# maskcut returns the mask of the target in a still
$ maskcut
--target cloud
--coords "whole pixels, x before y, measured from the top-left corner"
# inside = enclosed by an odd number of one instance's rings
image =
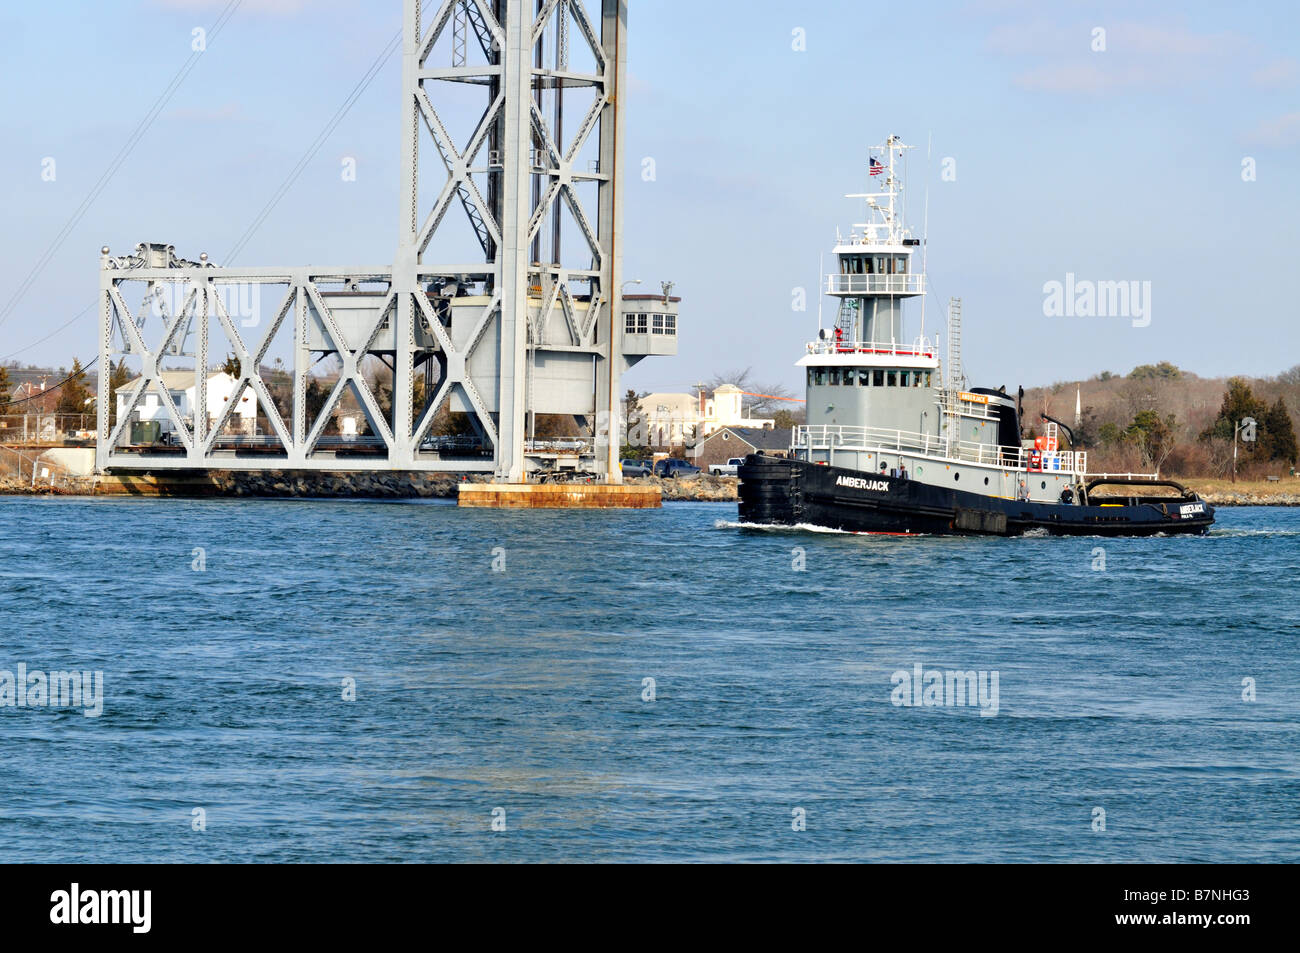
[[[995,54],[1010,56],[1041,54],[1048,50],[1066,48],[1078,31],[1042,21],[1025,22],[1001,24],[991,30],[985,40],[986,49]],[[1088,36],[1087,30],[1082,32],[1086,44]]]
[[[1212,34],[1198,34],[1179,26],[1131,22],[1117,23],[1113,29],[1108,30],[1108,42],[1112,49],[1134,52],[1143,55],[1156,55],[1201,57],[1225,55],[1241,50],[1248,44],[1244,38],[1232,32],[1224,32]]]
[[[1233,31],[1197,32],[1181,24],[1146,21],[1110,21],[1058,23],[1039,18],[998,24],[989,31],[984,44],[991,53],[1025,61],[1023,69],[1013,77],[1013,83],[1022,88],[1056,93],[1102,95],[1131,89],[1179,87],[1231,73],[1244,75],[1259,54],[1249,39]],[[1285,65],[1278,65],[1262,80],[1285,76]],[[1104,49],[1093,48],[1103,38]]]
[[[1300,62],[1288,57],[1283,57],[1253,72],[1251,76],[1251,81],[1254,85],[1267,88],[1279,88],[1291,86],[1300,78]]]
[[[278,15],[294,15],[304,10],[314,0],[243,0],[240,6],[240,11]],[[207,12],[221,12],[228,4],[230,0],[152,0],[153,5],[174,11],[202,13]]]
[[[162,118],[170,120],[210,122],[219,121],[242,121],[246,118],[238,103],[232,102],[213,107],[181,107],[164,114]]]
[[[1283,147],[1300,143],[1300,111],[1287,113],[1273,119],[1261,121],[1246,137],[1247,142],[1252,145],[1271,147]]]
[[[1024,89],[1048,92],[1080,94],[1103,94],[1127,88],[1151,84],[1153,78],[1140,68],[1104,68],[1100,65],[1080,64],[1047,67],[1022,73],[1013,78],[1014,84]]]

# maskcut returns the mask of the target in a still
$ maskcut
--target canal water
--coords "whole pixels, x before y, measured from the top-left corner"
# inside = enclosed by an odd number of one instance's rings
[[[670,504],[660,511],[463,511],[443,502],[43,499],[0,499],[0,700],[1,705],[0,840],[10,861],[702,861],[1293,861],[1300,850],[1300,508],[1223,509],[1210,537],[1135,540],[898,538],[736,527],[734,504]],[[31,673],[102,672],[102,696],[90,702],[35,689]]]

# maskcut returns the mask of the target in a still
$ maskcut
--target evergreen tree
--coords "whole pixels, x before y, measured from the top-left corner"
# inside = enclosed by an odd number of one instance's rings
[[[130,380],[130,373],[126,366],[124,356],[115,364],[111,364],[109,402],[110,427],[115,427],[117,422],[117,391]]]
[[[1174,429],[1176,421],[1173,414],[1163,419],[1155,410],[1143,410],[1136,414],[1132,422],[1125,432],[1125,436],[1138,445],[1147,460],[1158,465],[1167,457],[1174,444]]]
[[[330,392],[328,388],[322,385],[319,378],[313,375],[309,375],[305,396],[305,414],[308,431],[314,426],[323,409]],[[337,434],[338,429],[335,417],[332,415],[321,433],[331,435]]]
[[[1242,378],[1236,377],[1229,379],[1219,414],[1215,421],[1199,436],[1203,440],[1213,437],[1232,441],[1234,430],[1245,417],[1252,417],[1262,424],[1267,408],[1265,402],[1255,397],[1249,384]]]
[[[9,412],[11,395],[11,382],[6,367],[0,365],[0,417]]]
[[[293,385],[292,377],[284,363],[282,358],[277,357],[274,361],[271,373],[264,376],[267,388],[282,420],[286,422],[291,420]]]
[[[644,432],[644,412],[638,395],[635,390],[630,389],[626,392],[623,403],[624,423],[625,432],[624,453],[625,457],[631,448],[642,447],[648,444],[647,436]]]
[[[1183,372],[1175,365],[1167,361],[1163,361],[1155,365],[1141,365],[1134,368],[1128,376],[1132,379],[1152,379],[1177,380],[1183,376]]]
[[[791,411],[784,409],[779,409],[774,415],[774,428],[781,430],[790,429],[797,425],[797,419]]]
[[[1282,398],[1278,397],[1274,405],[1265,412],[1260,420],[1259,453],[1261,457],[1271,460],[1281,460],[1294,464],[1300,454],[1297,445],[1297,440],[1290,414]]]
[[[61,385],[60,394],[56,407],[56,414],[65,417],[63,424],[65,429],[71,425],[80,423],[80,416],[88,412],[87,403],[91,396],[85,383],[86,375],[78,359],[74,359],[74,364],[68,379]]]

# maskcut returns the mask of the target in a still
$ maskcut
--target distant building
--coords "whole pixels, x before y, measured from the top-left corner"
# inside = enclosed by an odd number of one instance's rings
[[[703,469],[716,464],[725,464],[729,459],[759,452],[774,456],[787,456],[790,451],[792,428],[724,427],[697,443],[692,453],[692,462]]]
[[[29,380],[21,383],[11,389],[9,398],[13,404],[10,409],[9,414],[28,413],[52,413],[57,405],[60,391],[57,387],[46,389],[44,381],[39,382]]]
[[[774,418],[745,418],[743,408],[744,391],[732,384],[724,384],[715,389],[712,395],[680,393],[652,393],[640,398],[643,418],[638,427],[635,423],[628,442],[637,445],[661,447],[692,443],[712,434],[721,428],[730,426],[768,428],[775,426]]]
[[[174,370],[161,372],[162,382],[182,419],[192,423],[197,399],[197,390],[194,371]],[[210,427],[223,414],[226,403],[233,397],[237,382],[235,378],[223,372],[210,373],[207,382],[207,418]],[[228,430],[250,435],[255,433],[258,402],[252,390],[246,387],[228,422]],[[143,421],[158,420],[164,433],[174,430],[174,425],[155,388],[147,389],[137,405],[133,419]],[[138,376],[119,387],[116,394],[118,420],[125,414],[131,395],[142,379]]]

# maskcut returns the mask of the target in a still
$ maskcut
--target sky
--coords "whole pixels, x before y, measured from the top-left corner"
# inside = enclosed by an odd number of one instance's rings
[[[751,368],[755,380],[803,390],[795,363],[817,331],[818,259],[863,213],[845,194],[867,190],[867,148],[895,134],[909,144],[908,211],[914,234],[928,229],[927,332],[937,328],[949,296],[962,297],[964,364],[973,385],[1033,386],[1167,360],[1203,376],[1274,374],[1300,362],[1300,304],[1292,283],[1300,226],[1300,5],[1287,2],[1173,3],[911,2],[907,3],[630,0],[623,275],[654,291],[666,279],[682,297],[678,357],[645,359],[624,380],[638,390],[685,390],[722,372]],[[182,257],[224,259],[400,27],[400,0],[245,0],[219,32],[211,32],[228,0],[136,0],[5,5],[0,13],[0,60],[11,96],[0,121],[6,226],[0,234],[0,359],[63,366],[97,351],[93,305],[101,245],[125,255],[140,241],[168,241]],[[391,262],[397,238],[399,69],[391,58],[233,261],[238,265],[380,265]],[[1146,316],[1049,315],[1047,287],[1075,282],[1135,282],[1150,293]],[[67,226],[190,53],[195,28],[209,30],[207,49],[158,117],[74,226]],[[355,159],[356,181],[343,181],[339,164]],[[23,281],[44,261],[28,291],[13,303]],[[906,333],[918,331],[919,305],[912,304]],[[794,310],[799,287],[807,292],[806,310]]]

